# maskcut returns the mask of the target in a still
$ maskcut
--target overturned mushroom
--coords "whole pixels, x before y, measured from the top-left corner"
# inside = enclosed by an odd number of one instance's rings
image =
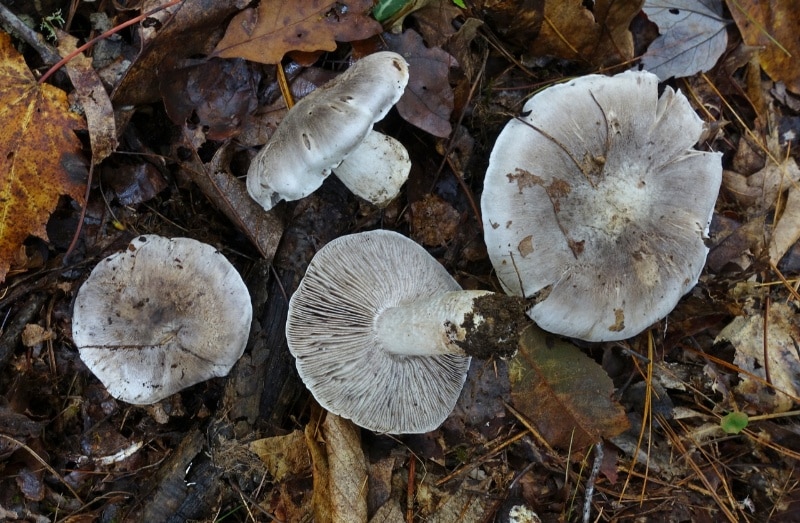
[[[333,80],[317,89],[301,100],[289,111],[268,142],[252,161],[247,178],[248,193],[267,211],[281,200],[297,200],[315,191],[333,170],[351,191],[377,205],[385,205],[396,196],[408,176],[410,163],[407,151],[397,140],[372,130],[373,124],[382,119],[402,95],[408,80],[407,64],[400,55],[390,52],[379,52],[363,58]]]
[[[301,378],[320,404],[333,413],[351,419],[358,425],[378,432],[405,433],[427,432],[439,426],[453,409],[465,379],[471,356],[506,355],[516,350],[519,330],[526,321],[523,301],[484,291],[464,291],[438,262],[419,245],[397,233],[379,230],[337,238],[316,254],[290,304],[286,329],[287,339]]]
[[[144,235],[133,240],[125,251],[109,256],[96,266],[77,294],[73,313],[72,334],[82,360],[115,398],[134,404],[152,404],[190,386],[213,377],[225,376],[243,352],[249,335],[252,311],[248,290],[236,270],[221,253],[209,245],[187,238],[169,239],[154,235]]]
[[[612,77],[590,75],[542,91],[525,104],[523,116],[511,121],[502,131],[491,154],[482,199],[485,238],[492,263],[504,288],[510,293],[531,299],[530,317],[543,328],[552,332],[592,341],[617,340],[633,336],[668,314],[678,302],[698,281],[708,250],[704,242],[721,181],[721,154],[693,150],[704,126],[683,94],[667,87],[658,98],[658,78],[650,73],[629,71]]]

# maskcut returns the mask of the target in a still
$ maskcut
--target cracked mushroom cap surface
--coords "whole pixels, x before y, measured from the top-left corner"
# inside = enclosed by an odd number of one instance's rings
[[[152,404],[190,386],[213,377],[225,376],[243,353],[250,331],[252,308],[249,293],[237,271],[221,253],[211,246],[188,238],[169,239],[155,235],[143,235],[134,239],[125,250],[107,257],[98,264],[78,291],[74,307],[72,333],[82,360],[115,398],[134,404]]]
[[[361,144],[372,130],[373,124],[383,118],[402,95],[408,82],[408,65],[400,55],[392,52],[378,52],[360,59],[343,73],[300,100],[287,114],[267,143],[254,158],[248,171],[247,186],[249,195],[268,211],[281,200],[297,200],[309,195],[318,188],[332,171],[354,150]],[[371,188],[365,188],[366,195],[371,192]],[[392,181],[389,186],[394,186],[398,182]],[[405,173],[407,178],[409,163]]]
[[[378,230],[341,237],[331,241],[315,255],[298,289],[291,298],[286,329],[288,345],[303,381],[320,404],[329,411],[370,430],[391,433],[423,433],[436,429],[452,411],[465,381],[471,357],[461,355],[413,356],[391,354],[382,348],[375,337],[375,325],[380,312],[394,306],[461,289],[459,285],[427,251],[411,240],[395,232]]]
[[[612,77],[591,75],[548,88],[529,99],[521,116],[509,122],[501,133],[492,152],[484,184],[482,207],[485,239],[490,257],[506,292],[531,299],[530,317],[546,331],[591,341],[619,340],[634,336],[669,313],[681,297],[697,283],[709,249],[704,242],[721,182],[721,154],[694,150],[704,126],[683,94],[666,87],[659,98],[657,77],[651,73],[627,71]]]

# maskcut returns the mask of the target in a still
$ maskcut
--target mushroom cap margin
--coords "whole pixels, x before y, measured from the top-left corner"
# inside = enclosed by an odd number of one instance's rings
[[[132,240],[127,249],[107,257],[98,264],[78,291],[74,307],[72,333],[81,358],[115,398],[134,404],[152,404],[190,386],[213,377],[225,376],[244,351],[248,339],[252,317],[252,307],[248,290],[237,271],[223,255],[211,246],[188,238],[166,238],[155,235],[143,235]]]
[[[708,250],[704,242],[721,182],[721,155],[692,149],[704,126],[683,95],[667,87],[659,99],[657,77],[649,73],[628,71],[612,77],[590,75],[543,90],[528,101],[523,116],[510,122],[500,134],[491,155],[482,198],[485,237],[491,260],[502,284],[509,293],[534,299],[528,315],[547,331],[591,341],[619,340],[631,337],[668,314],[678,302],[698,281]]]
[[[452,411],[465,381],[470,361],[470,357],[455,355],[425,356],[403,356],[387,353],[376,346],[375,323],[379,312],[390,307],[461,288],[440,264],[415,242],[395,232],[378,230],[341,237],[330,242],[315,255],[298,289],[291,298],[286,328],[287,340],[301,378],[320,404],[329,411],[376,432],[401,433],[423,433],[436,429]]]

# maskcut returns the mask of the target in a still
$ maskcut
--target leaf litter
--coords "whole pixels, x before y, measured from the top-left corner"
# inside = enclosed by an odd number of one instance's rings
[[[680,87],[710,126],[701,148],[725,152],[725,185],[712,222],[709,261],[698,285],[664,321],[631,340],[601,346],[529,331],[515,359],[474,361],[455,411],[439,430],[420,435],[392,436],[368,433],[315,407],[296,375],[282,335],[288,300],[315,251],[336,236],[376,228],[394,229],[420,241],[465,288],[500,289],[488,262],[476,208],[489,151],[501,126],[518,112],[528,94],[546,85],[606,68],[635,67],[635,55],[660,49],[639,23],[649,11],[639,2],[467,2],[464,8],[446,0],[412,3],[386,34],[361,2],[283,2],[287,21],[237,2],[153,1],[140,6],[146,20],[118,33],[117,55],[89,64],[90,51],[70,65],[80,73],[48,80],[60,88],[35,85],[36,56],[23,59],[6,47],[2,61],[25,90],[59,102],[35,128],[41,136],[63,137],[47,155],[3,145],[37,169],[27,182],[63,180],[53,188],[25,187],[52,205],[0,258],[12,268],[0,293],[0,443],[0,512],[4,517],[165,520],[170,517],[205,520],[224,513],[229,520],[410,521],[485,521],[504,518],[522,504],[546,521],[615,520],[632,515],[689,520],[792,520],[799,513],[796,342],[798,214],[796,151],[786,130],[798,113],[793,64],[746,46],[767,35],[783,45],[787,30],[769,17],[786,8],[779,2],[764,9],[741,1],[694,6],[704,20],[677,38],[682,45],[704,37],[695,54],[671,55]],[[113,399],[79,361],[70,336],[71,301],[80,282],[98,261],[143,233],[193,237],[215,245],[245,276],[256,310],[248,351],[229,377],[197,385],[154,406],[136,408]],[[380,128],[406,144],[414,166],[403,194],[382,210],[354,198],[334,179],[308,198],[264,214],[245,193],[241,179],[258,147],[267,141],[291,103],[340,73],[356,58],[388,47],[402,52],[412,67],[412,103],[391,112]],[[67,33],[79,37],[97,5],[85,2],[69,10]],[[115,27],[140,13],[106,5],[101,14]],[[64,92],[82,103],[88,123],[68,112]],[[85,164],[98,168],[85,203]],[[727,57],[715,57],[725,32],[732,36]],[[748,418],[740,432],[722,430],[738,415]],[[85,209],[85,218],[69,259],[65,254]],[[663,35],[679,30],[651,16]],[[682,15],[685,2],[660,2]],[[48,17],[28,5],[17,14]],[[741,20],[742,11],[758,23],[758,32]],[[63,53],[79,44],[62,35]],[[737,23],[719,31],[728,11]],[[5,111],[20,111],[25,105],[7,103]]]

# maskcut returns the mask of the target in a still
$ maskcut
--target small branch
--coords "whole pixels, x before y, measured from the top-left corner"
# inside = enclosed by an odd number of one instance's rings
[[[0,2],[0,19],[14,31],[15,36],[19,37],[29,45],[36,50],[46,64],[53,64],[59,61],[61,57],[52,46],[47,43],[42,35],[38,33],[29,27],[18,17]]]
[[[160,11],[175,5],[185,0],[173,0],[159,7],[153,9],[115,27],[90,40],[70,53],[54,65],[38,80],[39,85],[44,82],[58,70],[73,58],[92,46],[99,40],[107,38],[125,28],[135,24]]]

